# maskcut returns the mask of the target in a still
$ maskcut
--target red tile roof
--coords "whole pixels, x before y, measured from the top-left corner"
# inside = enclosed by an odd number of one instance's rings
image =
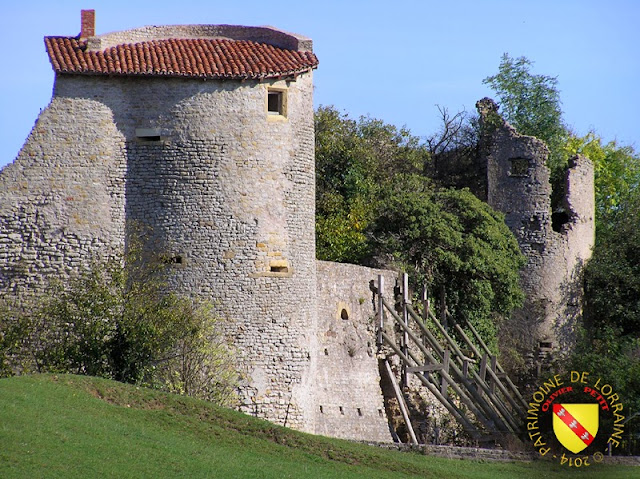
[[[191,77],[220,79],[250,79],[273,78],[298,74],[315,68],[319,63],[313,52],[288,50],[261,43],[223,39],[178,39],[156,40],[130,44],[123,44],[100,51],[91,51],[86,49],[86,42],[72,37],[45,37],[45,44],[52,65],[56,73],[152,76]]]

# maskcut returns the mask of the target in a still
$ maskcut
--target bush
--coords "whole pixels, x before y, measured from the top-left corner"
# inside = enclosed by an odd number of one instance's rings
[[[4,332],[0,339],[1,355],[0,374],[7,375],[17,372],[48,372],[69,373],[103,377],[129,383],[151,386],[218,402],[230,400],[235,375],[229,349],[217,331],[218,321],[209,304],[182,297],[166,291],[162,263],[142,262],[129,253],[128,258],[98,262],[66,283],[53,282],[45,295],[32,304],[5,301],[4,307],[0,308],[0,326]]]

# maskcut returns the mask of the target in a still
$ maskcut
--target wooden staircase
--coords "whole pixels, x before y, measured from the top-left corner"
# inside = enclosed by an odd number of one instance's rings
[[[444,313],[443,321],[438,320],[429,307],[429,302],[423,293],[422,315],[416,312],[409,298],[408,289],[408,278],[405,272],[401,277],[401,287],[396,287],[393,301],[389,301],[385,295],[384,276],[378,276],[377,292],[377,338],[378,348],[384,358],[384,370],[392,384],[412,442],[417,443],[401,388],[408,386],[409,375],[414,375],[463,427],[470,436],[479,442],[492,441],[504,444],[510,436],[522,436],[527,404],[474,327],[467,321],[462,327]],[[388,359],[395,354],[399,359],[401,367],[399,385]]]

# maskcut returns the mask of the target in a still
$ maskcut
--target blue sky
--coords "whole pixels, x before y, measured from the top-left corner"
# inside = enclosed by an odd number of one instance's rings
[[[438,104],[453,112],[464,109],[473,111],[476,100],[493,93],[481,81],[496,72],[503,52],[515,57],[525,56],[534,62],[533,72],[558,77],[566,123],[581,135],[594,128],[606,141],[614,140],[640,148],[640,0],[483,0],[372,1],[327,0],[314,2],[218,1],[27,0],[2,2],[0,9],[1,70],[0,81],[0,167],[14,160],[40,112],[50,101],[54,77],[43,45],[44,35],[76,35],[80,29],[80,9],[95,8],[97,34],[147,25],[204,23],[217,24],[271,25],[311,37],[321,64],[315,74],[315,105],[333,105],[355,117],[369,115],[400,126],[406,125],[416,136],[432,135],[439,127]]]

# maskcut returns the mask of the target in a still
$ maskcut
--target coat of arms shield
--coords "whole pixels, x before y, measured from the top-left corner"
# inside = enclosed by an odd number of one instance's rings
[[[599,405],[596,403],[565,403],[563,404],[553,404],[553,429],[556,437],[563,446],[570,451],[576,454],[590,445],[593,441],[598,431],[599,425]]]

